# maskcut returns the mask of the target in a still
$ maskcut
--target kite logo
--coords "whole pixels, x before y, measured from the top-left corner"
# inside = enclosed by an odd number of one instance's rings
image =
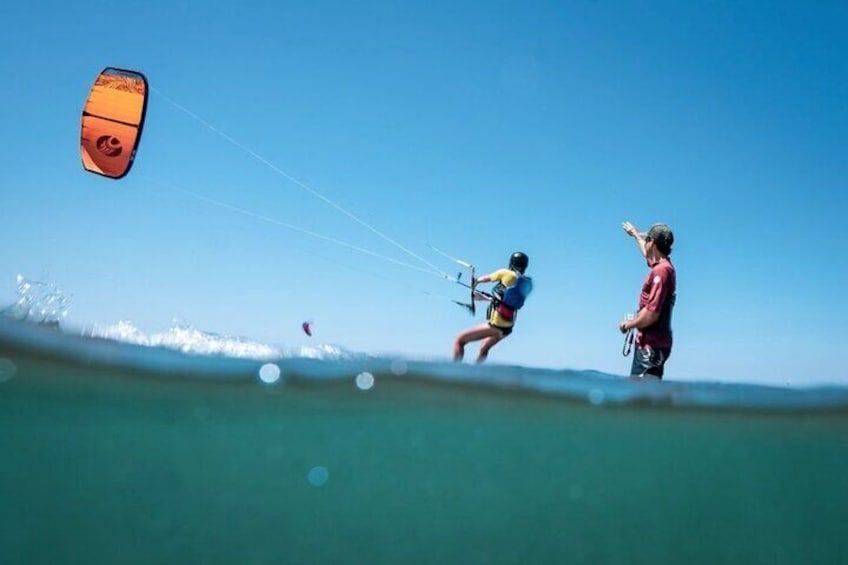
[[[121,142],[117,137],[110,135],[103,135],[96,140],[96,147],[99,152],[109,157],[117,157],[121,154],[123,150]]]

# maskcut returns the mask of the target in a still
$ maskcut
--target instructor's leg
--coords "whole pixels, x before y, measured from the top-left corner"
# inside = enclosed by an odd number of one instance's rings
[[[648,346],[638,347],[634,352],[630,378],[633,379],[662,379],[664,374],[664,365],[670,354],[670,349],[656,349]]]

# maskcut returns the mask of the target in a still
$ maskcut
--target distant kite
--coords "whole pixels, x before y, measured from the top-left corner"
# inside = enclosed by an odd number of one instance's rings
[[[93,173],[115,179],[123,178],[131,168],[140,139],[145,118],[149,88],[146,77],[138,72],[107,67],[96,79],[83,108],[81,124],[81,156],[84,169]]]
[[[305,334],[311,337],[312,335],[311,326],[312,322],[310,321],[306,321],[302,323],[302,328]]]

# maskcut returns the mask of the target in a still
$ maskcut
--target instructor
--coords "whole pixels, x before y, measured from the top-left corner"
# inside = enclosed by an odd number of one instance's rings
[[[669,258],[674,240],[673,233],[667,225],[660,223],[654,224],[646,234],[642,234],[627,220],[622,225],[625,232],[635,238],[641,253],[646,259],[650,272],[643,283],[638,303],[639,311],[633,319],[626,319],[619,323],[620,332],[625,333],[632,329],[637,330],[636,339],[636,347],[630,374],[631,378],[651,378],[662,379],[664,372],[664,366],[671,353],[672,343],[671,317],[676,298],[676,276],[675,269]]]

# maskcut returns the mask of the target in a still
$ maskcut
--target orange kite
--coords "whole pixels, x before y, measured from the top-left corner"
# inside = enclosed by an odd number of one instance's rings
[[[99,74],[89,94],[82,112],[81,129],[81,159],[85,170],[114,179],[122,178],[128,173],[132,165],[141,135],[147,107],[148,87],[147,79],[139,72],[108,67]]]

